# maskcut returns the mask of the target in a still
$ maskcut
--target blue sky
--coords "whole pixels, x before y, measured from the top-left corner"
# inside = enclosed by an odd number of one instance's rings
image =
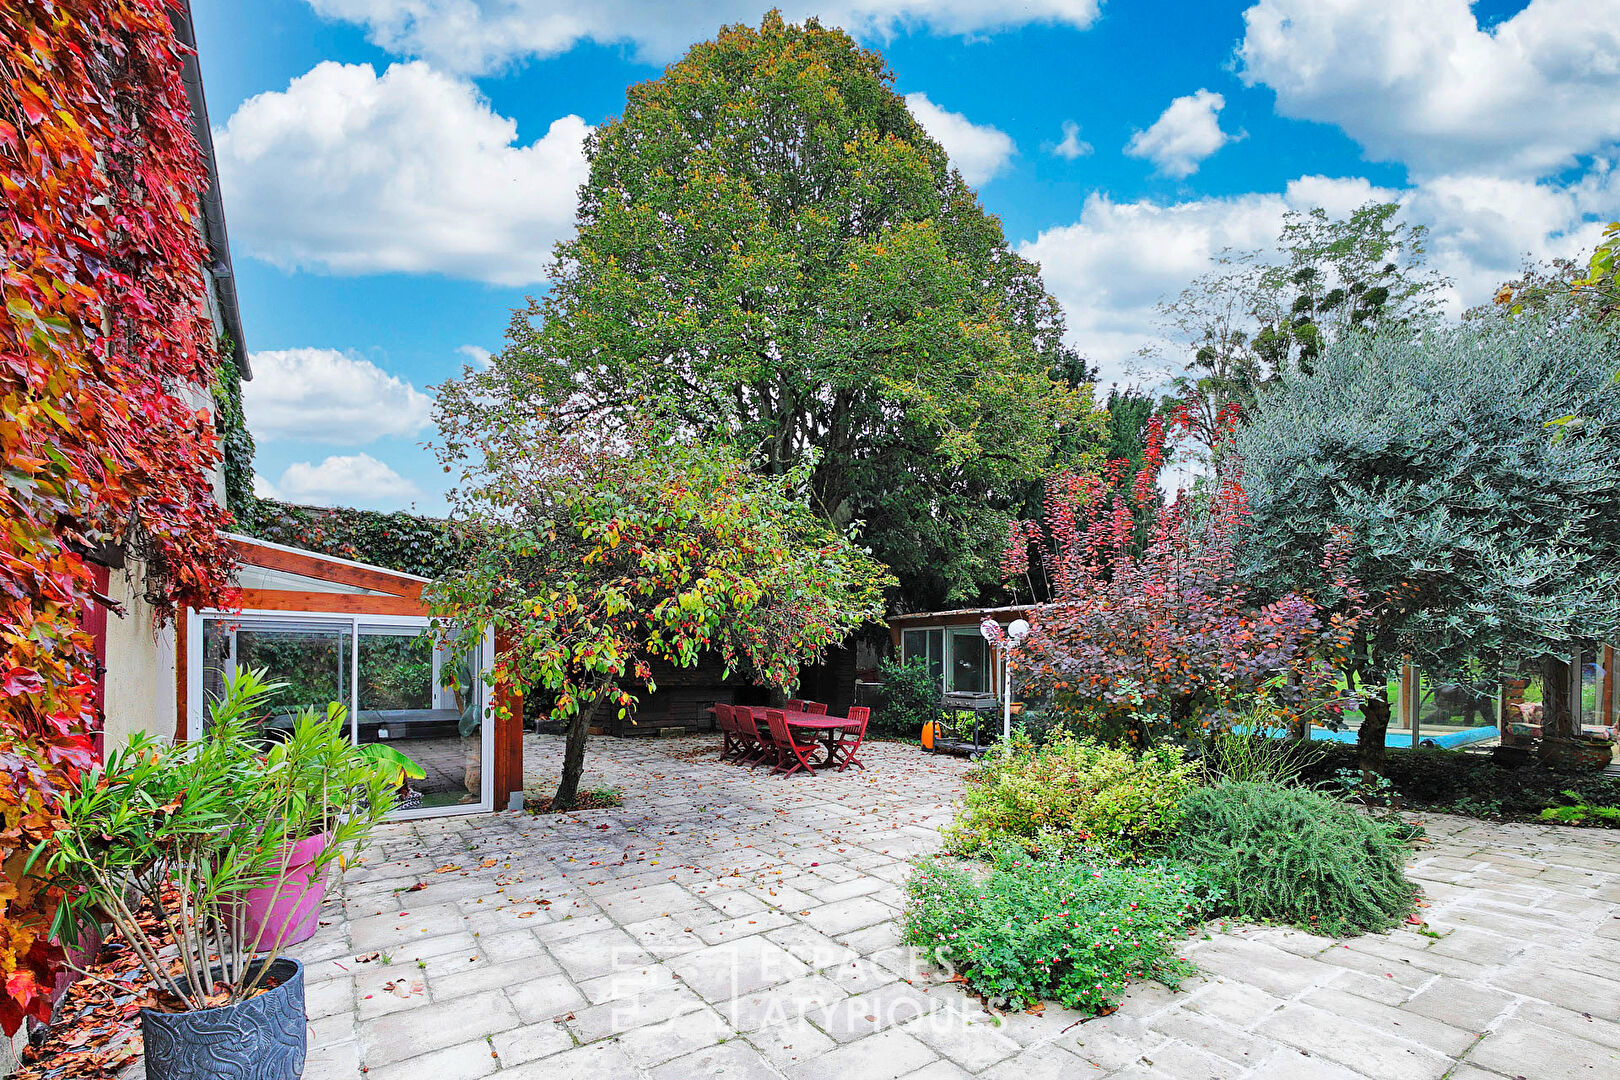
[[[1401,199],[1409,219],[1430,227],[1433,262],[1456,282],[1452,307],[1481,300],[1525,258],[1579,254],[1620,210],[1620,0],[1533,0],[1529,4],[1446,0],[1024,0],[841,0],[783,7],[790,19],[814,12],[882,51],[919,120],[941,141],[1020,250],[1038,261],[1069,317],[1071,339],[1113,379],[1143,380],[1141,348],[1175,358],[1154,312],[1225,248],[1264,248],[1288,208],[1346,212],[1372,197]],[[444,480],[428,452],[430,387],[501,341],[512,308],[542,291],[550,245],[570,231],[583,134],[621,111],[625,92],[727,21],[757,21],[767,4],[630,0],[192,0],[249,345],[258,374],[246,397],[263,488],[294,500],[442,511]]]

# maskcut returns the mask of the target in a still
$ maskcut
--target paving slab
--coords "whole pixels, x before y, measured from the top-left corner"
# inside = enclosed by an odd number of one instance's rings
[[[1620,1050],[1602,1046],[1526,1021],[1510,1019],[1486,1036],[1467,1058],[1469,1064],[1513,1076],[1538,1077],[1557,1077],[1561,1080],[1573,1080],[1580,1077],[1620,1077]]]
[[[392,825],[332,890],[318,937],[291,952],[307,962],[311,1052],[305,1080],[597,1080],[675,1080],[687,1077],[914,1080],[1175,1077],[1311,1080],[1473,1080],[1519,1076],[1620,1076],[1620,867],[1611,833],[1531,824],[1502,825],[1431,814],[1412,862],[1425,886],[1424,928],[1336,941],[1287,928],[1216,924],[1184,951],[1202,970],[1176,994],[1152,983],[1131,987],[1117,1013],[1096,1019],[1051,1005],[1039,1013],[994,1014],[903,948],[899,893],[913,857],[935,851],[961,791],[965,762],[894,743],[869,743],[867,771],[784,781],[715,762],[716,737],[593,741],[584,782],[612,784],[625,793],[624,807],[562,815],[499,814]],[[536,791],[556,781],[562,741],[527,735],[526,763]]]

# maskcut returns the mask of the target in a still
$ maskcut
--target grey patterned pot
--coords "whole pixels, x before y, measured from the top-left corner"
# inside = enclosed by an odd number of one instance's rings
[[[298,960],[280,958],[272,964],[268,974],[279,983],[271,990],[238,1004],[190,1012],[170,1013],[141,1009],[147,1080],[299,1080],[303,1073],[307,1040],[303,967]]]

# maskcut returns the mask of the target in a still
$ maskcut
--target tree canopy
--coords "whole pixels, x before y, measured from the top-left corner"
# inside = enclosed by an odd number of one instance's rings
[[[811,511],[803,496],[811,461],[779,477],[752,473],[727,448],[641,436],[615,443],[490,421],[477,403],[452,393],[447,401],[468,411],[443,417],[462,442],[445,459],[467,469],[469,480],[453,496],[458,517],[467,521],[477,541],[464,565],[428,589],[435,613],[457,628],[464,647],[495,631],[495,681],[550,696],[552,717],[569,725],[563,777],[554,805],[569,807],[575,796],[589,727],[615,708],[621,716],[634,713],[639,686],[655,689],[650,660],[690,667],[705,651],[717,650],[728,667],[776,689],[792,691],[802,662],[813,662],[860,625],[879,616],[890,578],[868,553]]]
[[[1177,393],[1188,407],[1194,435],[1211,453],[1225,428],[1221,411],[1235,405],[1245,415],[1254,409],[1260,388],[1295,371],[1308,371],[1316,357],[1348,333],[1421,324],[1437,311],[1445,279],[1424,266],[1425,229],[1401,221],[1398,204],[1369,202],[1342,219],[1331,218],[1322,208],[1286,213],[1273,254],[1256,251],[1226,252],[1214,267],[1160,309],[1168,332],[1188,346],[1187,373],[1176,380]]]
[[[507,346],[488,371],[467,373],[479,394],[508,400],[516,411],[541,407],[561,430],[619,432],[658,423],[732,444],[760,471],[782,477],[813,460],[807,491],[813,506],[838,528],[863,521],[863,536],[903,584],[897,607],[924,608],[974,600],[997,583],[996,562],[1008,519],[1051,466],[1080,464],[1098,440],[1099,415],[1086,386],[1072,387],[1064,375],[1084,367],[1063,343],[1064,319],[1033,264],[1016,254],[937,144],[907,111],[880,56],[814,20],[791,26],[772,12],[759,27],[733,26],[694,48],[659,79],[631,88],[625,112],[588,139],[589,177],[581,192],[576,237],[558,245],[551,293],[515,314]]]
[[[1578,323],[1501,316],[1411,334],[1391,332],[1345,336],[1318,357],[1309,373],[1297,373],[1263,393],[1251,424],[1236,434],[1235,446],[1249,488],[1252,528],[1244,553],[1248,578],[1276,595],[1296,590],[1330,601],[1333,591],[1320,560],[1331,537],[1346,536],[1349,572],[1367,594],[1369,611],[1359,622],[1352,669],[1376,698],[1406,655],[1435,671],[1451,673],[1471,664],[1504,674],[1522,662],[1548,658],[1558,661],[1620,633],[1620,389],[1613,381],[1613,352],[1606,336]],[[1589,417],[1577,435],[1554,440],[1545,421],[1562,413]]]

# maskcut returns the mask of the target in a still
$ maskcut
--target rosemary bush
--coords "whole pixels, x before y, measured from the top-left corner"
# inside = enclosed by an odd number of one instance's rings
[[[349,740],[345,709],[334,704],[324,715],[303,709],[287,742],[266,747],[254,723],[277,686],[266,684],[261,670],[239,673],[211,708],[208,737],[177,745],[138,734],[100,769],[86,774],[63,808],[63,827],[33,854],[45,877],[65,891],[52,928],[58,940],[77,945],[81,930],[106,916],[126,939],[158,989],[186,1011],[235,1003],[251,995],[281,951],[281,943],[255,957],[238,932],[246,891],[287,884],[291,844],[324,831],[328,842],[309,868],[316,881],[334,860],[364,844],[378,820],[393,806],[393,771],[370,762]],[[148,932],[136,916],[143,902],[157,915],[158,929]],[[170,936],[178,954],[178,973],[162,951]]]
[[[1185,800],[1178,831],[1170,846],[1171,854],[1199,866],[1223,897],[1222,911],[1240,919],[1291,924],[1324,935],[1341,936],[1385,929],[1397,923],[1411,907],[1417,890],[1401,873],[1407,851],[1396,824],[1376,820],[1316,791],[1264,782],[1225,781],[1193,791]]]

